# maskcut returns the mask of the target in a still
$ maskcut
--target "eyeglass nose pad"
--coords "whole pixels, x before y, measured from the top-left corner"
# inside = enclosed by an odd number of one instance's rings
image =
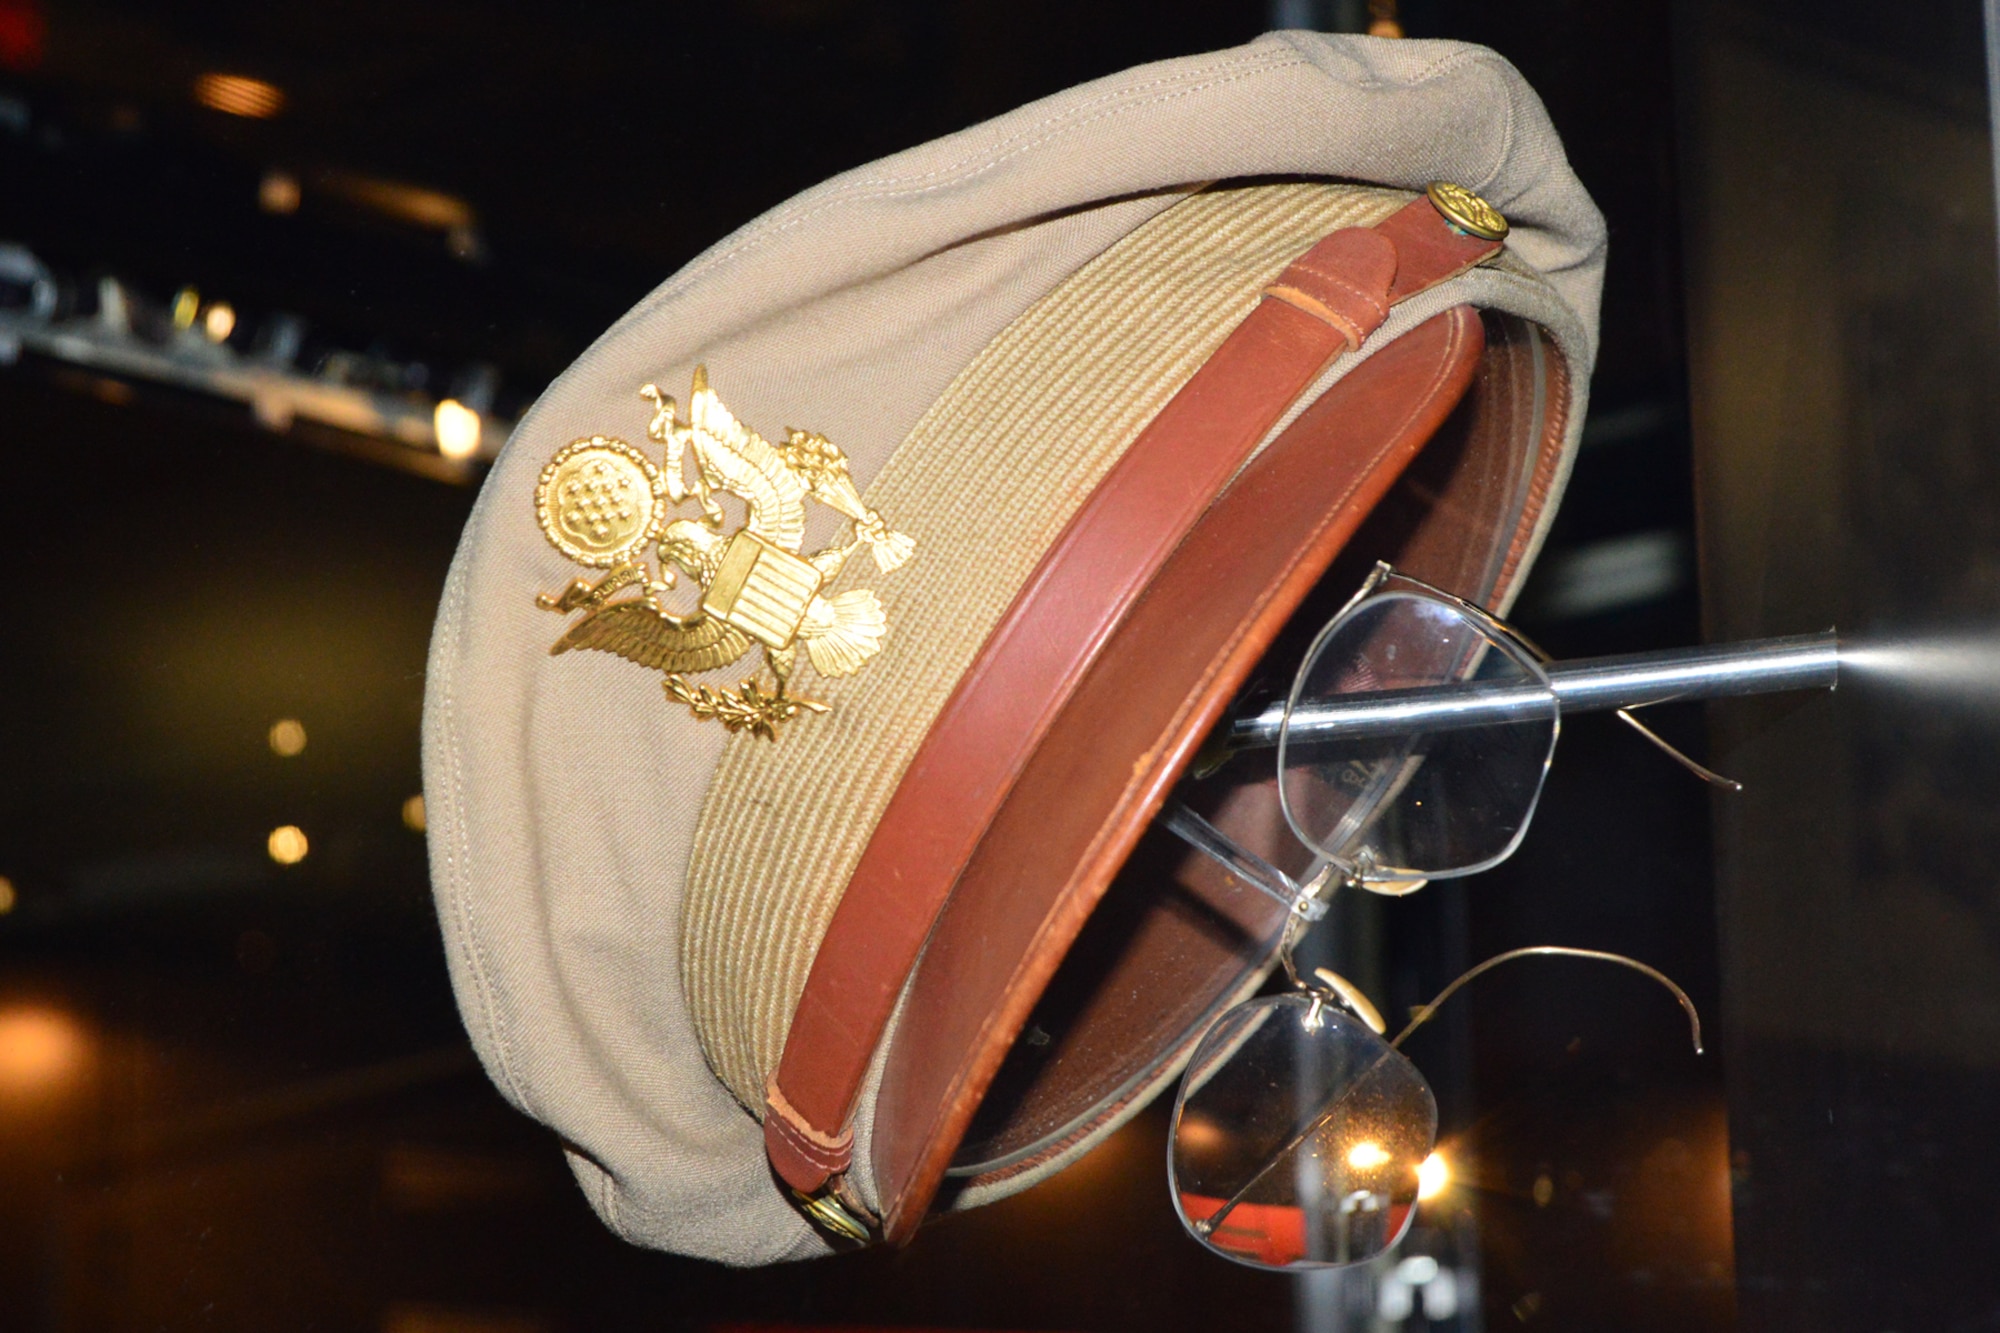
[[[1354,879],[1355,887],[1378,896],[1393,897],[1407,896],[1424,888],[1431,882],[1427,877],[1398,879]]]
[[[1314,968],[1314,976],[1328,988],[1377,1035],[1386,1035],[1386,1022],[1377,1008],[1355,984],[1328,968]]]

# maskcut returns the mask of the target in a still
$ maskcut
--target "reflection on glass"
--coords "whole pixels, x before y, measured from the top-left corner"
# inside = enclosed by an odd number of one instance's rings
[[[1364,1140],[1352,1146],[1347,1155],[1348,1165],[1358,1170],[1367,1170],[1381,1167],[1390,1160],[1389,1154],[1380,1144],[1370,1140]]]
[[[1413,1221],[1422,1161],[1432,1145],[1438,1120],[1431,1091],[1413,1066],[1367,1026],[1314,997],[1292,994],[1244,1003],[1225,1014],[1201,1041],[1190,1061],[1175,1110],[1169,1159],[1172,1199],[1188,1232],[1214,1254],[1266,1269],[1353,1264],[1379,1255],[1397,1243]],[[1192,1140],[1180,1129],[1192,1119],[1205,1131]]]

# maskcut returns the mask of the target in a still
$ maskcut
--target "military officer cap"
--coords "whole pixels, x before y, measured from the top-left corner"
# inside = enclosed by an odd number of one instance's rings
[[[552,1128],[594,1210],[631,1242],[745,1266],[825,1253],[841,1234],[902,1241],[928,1212],[1010,1194],[1075,1160],[1165,1087],[1203,1021],[1269,967],[1268,930],[1224,905],[1194,925],[1185,904],[1220,891],[1145,848],[1147,820],[1318,581],[1341,560],[1385,558],[1497,608],[1513,597],[1549,522],[1578,438],[1593,355],[1606,233],[1533,92],[1499,55],[1460,43],[1276,33],[1237,49],[1143,65],[835,177],[745,224],[642,299],[541,396],[487,476],[450,573],[430,655],[423,743],[432,874],[457,1000],[483,1066],[507,1100]],[[1272,824],[1267,791],[1250,784],[1227,818]]]

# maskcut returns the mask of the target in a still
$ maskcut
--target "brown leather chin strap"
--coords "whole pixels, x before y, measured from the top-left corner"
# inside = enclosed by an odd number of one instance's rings
[[[877,828],[819,950],[766,1103],[766,1143],[775,1170],[792,1187],[811,1193],[848,1168],[854,1103],[905,983],[910,997],[892,1044],[875,1122],[873,1167],[890,1239],[905,1237],[921,1217],[1010,1043],[1190,751],[1348,537],[1452,411],[1480,363],[1483,322],[1465,306],[1436,317],[1348,374],[1245,468],[1254,446],[1327,363],[1377,327],[1393,302],[1462,271],[1499,248],[1455,231],[1421,198],[1376,228],[1338,231],[1292,264],[1255,310],[1126,452],[1031,578],[934,724]],[[999,1171],[1019,1170],[1132,1091],[1186,1039],[1189,1004],[1212,1006],[1215,988],[1186,982],[1225,970],[1190,951],[1191,933],[1140,927],[1165,952],[1127,946],[1110,971],[1158,966],[1172,995],[1122,1014],[1102,1006],[1069,1034],[1075,1050],[1112,1053],[1077,1080],[1034,1081],[979,1153]],[[1412,487],[1413,518],[1406,545],[1416,573],[1481,596],[1512,577],[1553,474],[1539,478],[1547,421],[1523,448],[1468,447],[1435,492]],[[1497,384],[1477,399],[1518,429],[1521,404]],[[1542,378],[1530,396],[1548,418],[1568,405]],[[1515,332],[1503,330],[1492,365],[1512,364]],[[1545,368],[1554,352],[1536,337],[1528,341]]]

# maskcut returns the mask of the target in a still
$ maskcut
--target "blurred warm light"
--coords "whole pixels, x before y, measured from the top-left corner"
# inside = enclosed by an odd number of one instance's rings
[[[171,308],[171,318],[175,328],[184,330],[192,328],[200,309],[200,299],[198,290],[191,286],[181,288],[175,295]]]
[[[282,865],[296,864],[307,855],[309,848],[308,840],[302,830],[296,826],[286,825],[273,830],[267,838],[267,850],[272,860]]]
[[[455,228],[474,228],[478,217],[470,203],[456,196],[432,188],[350,172],[329,170],[315,173],[316,190],[323,190],[343,197],[352,203],[417,226],[448,232]]]
[[[1346,1159],[1349,1166],[1358,1170],[1368,1170],[1381,1167],[1391,1160],[1390,1155],[1380,1144],[1370,1140],[1364,1140],[1353,1145],[1348,1152]]]
[[[446,246],[449,253],[455,258],[468,262],[478,262],[484,259],[486,254],[484,243],[478,231],[470,226],[454,226],[446,233]]]
[[[273,724],[268,735],[268,742],[272,752],[281,757],[294,757],[302,753],[307,744],[307,733],[302,723],[296,719],[284,718]]]
[[[302,195],[301,187],[297,177],[287,172],[274,170],[265,173],[260,182],[258,197],[259,206],[264,211],[275,214],[291,214],[300,206]]]
[[[1450,1185],[1452,1177],[1448,1162],[1440,1153],[1434,1151],[1417,1166],[1418,1200],[1429,1200],[1439,1195]]]
[[[438,402],[434,414],[434,424],[439,450],[446,458],[463,459],[472,457],[478,451],[481,435],[481,419],[478,413],[449,397]]]
[[[204,331],[211,341],[218,343],[224,342],[234,330],[236,323],[236,313],[228,303],[217,302],[209,306],[203,315],[203,325]]]
[[[555,1325],[542,1317],[509,1312],[496,1314],[488,1308],[468,1308],[462,1305],[408,1304],[397,1303],[389,1306],[380,1322],[381,1333],[552,1333]],[[745,1329],[789,1327],[782,1325],[743,1324],[731,1326]]]
[[[1174,1131],[1176,1139],[1187,1148],[1196,1152],[1212,1152],[1224,1142],[1226,1135],[1223,1129],[1204,1116],[1183,1114]]]
[[[11,912],[17,904],[18,896],[12,881],[4,876],[0,876],[0,915],[5,915]]]
[[[71,1016],[50,1007],[22,1005],[0,1010],[0,1095],[17,1095],[51,1091],[74,1077],[81,1070],[87,1051],[87,1039],[81,1027]]]
[[[195,100],[202,105],[224,113],[243,117],[263,119],[275,116],[282,110],[285,100],[283,92],[271,83],[241,75],[206,73],[196,79],[194,87]]]
[[[402,821],[407,829],[416,832],[424,832],[427,826],[424,796],[417,794],[406,799],[402,806]]]

